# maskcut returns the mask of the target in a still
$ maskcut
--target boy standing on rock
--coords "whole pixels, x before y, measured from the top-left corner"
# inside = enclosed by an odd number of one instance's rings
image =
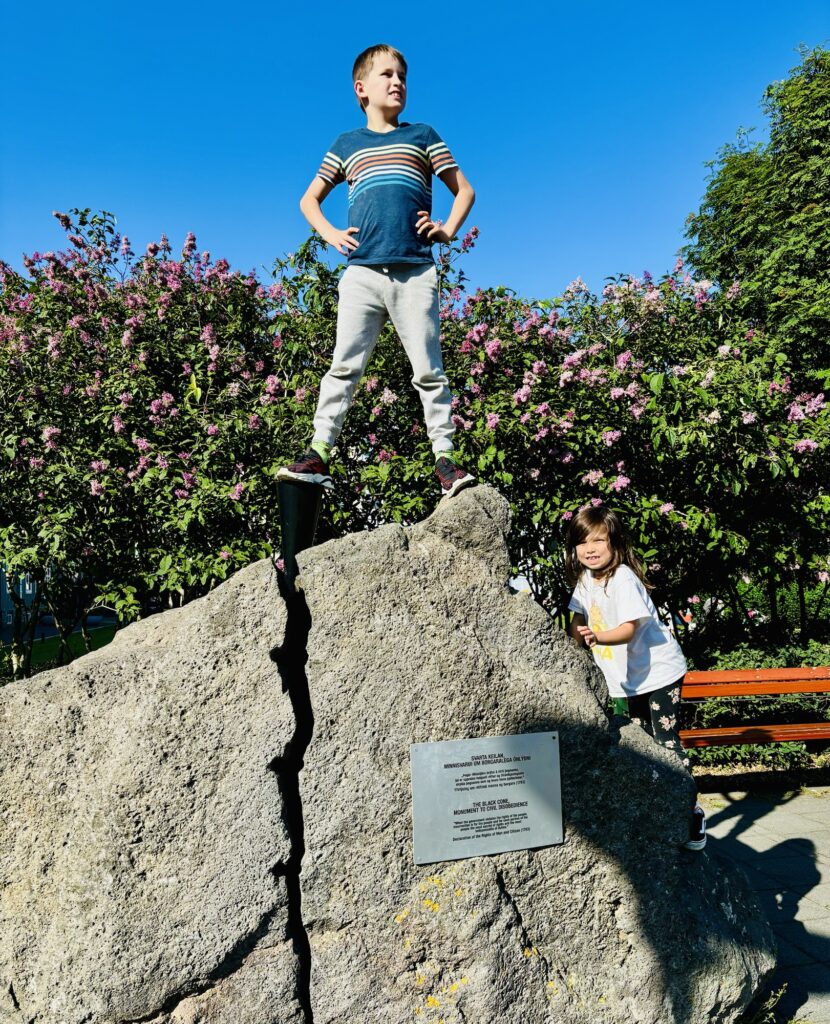
[[[387,45],[375,45],[358,55],[353,71],[354,91],[366,116],[366,126],[340,135],[324,158],[321,167],[299,203],[305,218],[326,242],[348,257],[348,265],[340,280],[336,340],[331,368],[322,380],[310,447],[298,461],[278,471],[277,479],[332,486],[327,464],[357,387],[386,319],[391,319],[413,368],[412,382],[421,397],[427,430],[436,458],[435,472],[446,498],[476,481],[457,464],[453,446],[454,425],[451,419],[451,397],[443,366],[440,344],[437,274],[431,251],[432,242],[451,242],[473,206],[475,193],[436,131],[426,124],[399,121],[406,102],[407,65],[402,53]],[[349,182],[349,228],[338,230],[322,214],[321,203],[341,181]],[[447,222],[431,219],[431,175],[438,176],[455,197]]]

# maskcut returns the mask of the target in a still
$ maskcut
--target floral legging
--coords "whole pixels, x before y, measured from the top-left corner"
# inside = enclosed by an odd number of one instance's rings
[[[677,711],[680,700],[681,679],[674,683],[652,691],[627,698],[629,715],[632,721],[646,730],[659,744],[673,750],[679,757],[685,768],[689,771],[690,763],[689,758],[680,741],[676,726],[677,720]]]

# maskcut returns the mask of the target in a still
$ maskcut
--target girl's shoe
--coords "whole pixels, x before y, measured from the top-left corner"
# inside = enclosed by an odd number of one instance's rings
[[[706,819],[704,809],[697,803],[692,813],[690,825],[690,838],[683,844],[683,848],[688,850],[697,851],[703,850],[706,844]]]
[[[444,498],[453,496],[463,488],[476,483],[476,478],[462,469],[451,460],[445,457],[441,457],[437,460],[434,471],[440,483]]]
[[[308,449],[297,461],[278,470],[275,478],[279,481],[288,480],[303,483],[319,485],[329,489],[333,487],[332,477],[328,474],[326,465],[318,453],[313,449]]]

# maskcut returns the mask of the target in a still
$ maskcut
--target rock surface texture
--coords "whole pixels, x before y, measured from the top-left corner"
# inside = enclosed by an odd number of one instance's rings
[[[737,1020],[773,964],[771,932],[739,873],[710,855],[681,852],[692,790],[676,759],[634,726],[608,723],[601,675],[531,599],[508,591],[507,504],[495,491],[479,486],[442,503],[430,519],[412,528],[390,526],[323,545],[299,556],[301,598],[284,605],[268,562],[248,567],[205,599],[124,630],[110,646],[70,666],[0,690],[0,1021],[25,1024],[366,1024],[553,1024],[724,1024]],[[418,867],[412,859],[409,754],[410,743],[558,729],[566,842],[560,846]],[[284,640],[276,669],[268,650]]]

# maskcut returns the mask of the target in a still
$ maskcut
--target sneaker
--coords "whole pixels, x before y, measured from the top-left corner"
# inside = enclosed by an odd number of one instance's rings
[[[279,481],[288,480],[303,483],[319,485],[329,489],[333,487],[332,477],[328,474],[326,465],[316,450],[310,448],[303,454],[299,460],[278,470],[275,478]]]
[[[435,467],[435,473],[440,483],[442,490],[442,497],[452,497],[463,488],[476,483],[476,479],[473,475],[468,473],[445,456],[437,460]]]
[[[683,845],[684,849],[695,851],[703,850],[706,844],[706,819],[704,809],[698,804],[696,804],[691,816],[690,827],[690,837]]]

